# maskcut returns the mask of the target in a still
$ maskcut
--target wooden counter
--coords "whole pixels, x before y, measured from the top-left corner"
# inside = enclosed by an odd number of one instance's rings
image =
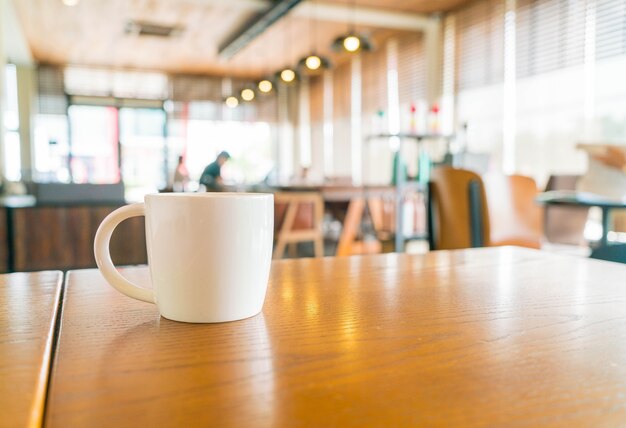
[[[97,228],[103,219],[120,205],[89,205],[9,206],[0,209],[0,224],[6,227],[0,227],[0,272],[82,268],[96,267],[93,252],[93,242]],[[147,264],[144,222],[144,218],[132,218],[122,223],[114,233],[111,243],[111,254],[115,263],[119,265]]]

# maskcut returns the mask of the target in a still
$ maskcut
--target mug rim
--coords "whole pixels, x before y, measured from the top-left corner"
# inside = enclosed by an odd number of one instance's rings
[[[264,198],[269,196],[273,196],[273,193],[261,192],[168,192],[166,193],[152,193],[144,195],[144,199],[156,197],[161,198],[204,198],[238,198],[236,197],[245,198]]]

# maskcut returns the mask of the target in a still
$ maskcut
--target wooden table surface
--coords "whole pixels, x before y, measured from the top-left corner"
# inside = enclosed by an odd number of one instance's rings
[[[160,318],[154,306],[127,298],[105,285],[97,270],[71,271],[67,285],[58,350],[54,365],[46,417],[51,427],[92,426],[279,426],[339,427],[364,426],[619,426],[626,422],[626,266],[509,247],[431,253],[425,256],[389,254],[374,256],[274,261],[270,283],[263,312],[256,317],[232,323],[196,325],[179,323]],[[125,270],[127,277],[147,283],[147,271],[144,267]]]
[[[55,321],[60,297],[62,273],[49,271],[37,273],[20,273],[0,275],[0,401],[2,412],[0,419],[0,427],[35,427],[41,425],[46,394]]]

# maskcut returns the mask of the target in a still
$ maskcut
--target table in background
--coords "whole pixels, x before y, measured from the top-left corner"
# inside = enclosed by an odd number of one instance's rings
[[[608,243],[608,233],[610,225],[610,211],[614,209],[626,209],[626,200],[619,200],[607,198],[602,196],[584,192],[562,191],[555,190],[539,194],[537,198],[537,202],[545,205],[591,207],[600,207],[602,214],[602,235],[599,244],[605,247]]]
[[[183,324],[160,318],[155,306],[126,298],[105,284],[97,270],[69,272],[59,340],[46,413],[49,427],[94,426],[419,426],[495,426],[508,425],[617,426],[626,421],[626,266],[508,247],[432,252],[423,256],[392,254],[357,257],[281,260],[273,262],[267,298],[262,314],[242,321],[218,324]],[[124,270],[126,277],[145,284],[149,273],[144,267]]]
[[[36,273],[17,273],[0,275],[0,401],[2,412],[0,426],[13,427],[30,427],[41,426],[48,379],[55,323],[60,296],[62,273],[49,271]]]
[[[328,211],[341,221],[342,227],[337,246],[335,256],[347,256],[356,254],[373,253],[381,252],[382,246],[378,238],[382,235],[396,235],[395,244],[396,252],[404,252],[404,239],[427,239],[425,227],[425,203],[419,203],[416,197],[425,192],[424,187],[417,183],[406,183],[400,191],[393,186],[316,185],[308,184],[277,186],[283,192],[294,192],[313,191],[321,194]],[[410,197],[417,219],[420,206],[423,220],[423,225],[416,220],[413,225],[414,231],[408,236],[398,235],[397,231],[405,229],[400,225],[405,223],[404,215],[398,216],[398,206],[405,207],[401,202]],[[370,227],[376,236],[369,236],[370,240],[366,242],[357,240],[360,233],[362,222],[369,215]],[[338,209],[337,205],[344,205],[344,209]],[[336,211],[344,211],[339,217]]]

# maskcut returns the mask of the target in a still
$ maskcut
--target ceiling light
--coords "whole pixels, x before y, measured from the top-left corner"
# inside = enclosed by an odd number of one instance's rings
[[[293,82],[296,76],[294,71],[288,68],[287,68],[283,70],[282,70],[280,74],[281,79],[285,82],[288,83]]]
[[[263,93],[270,93],[273,87],[271,81],[264,79],[259,82],[258,85],[259,90]]]
[[[226,106],[230,108],[235,108],[238,106],[239,102],[237,98],[233,96],[229,96],[225,101]]]
[[[62,0],[63,4],[67,6],[76,6],[79,2],[79,0]]]
[[[300,59],[297,65],[297,70],[305,75],[317,75],[323,70],[327,69],[331,67],[330,61],[326,58],[322,56],[318,56],[317,54],[311,54],[311,55],[304,57]]]
[[[363,51],[369,51],[373,49],[373,47],[371,43],[367,37],[350,33],[350,34],[338,37],[334,41],[332,45],[332,49],[339,52],[341,51],[346,52],[353,53]]]
[[[343,41],[343,47],[349,52],[356,52],[359,48],[361,43],[359,38],[355,36],[347,36]]]
[[[255,95],[254,91],[252,89],[246,88],[241,91],[241,98],[245,101],[251,101],[254,99]]]
[[[316,70],[320,67],[322,62],[320,58],[316,55],[311,55],[306,58],[305,63],[306,67],[311,70]]]

